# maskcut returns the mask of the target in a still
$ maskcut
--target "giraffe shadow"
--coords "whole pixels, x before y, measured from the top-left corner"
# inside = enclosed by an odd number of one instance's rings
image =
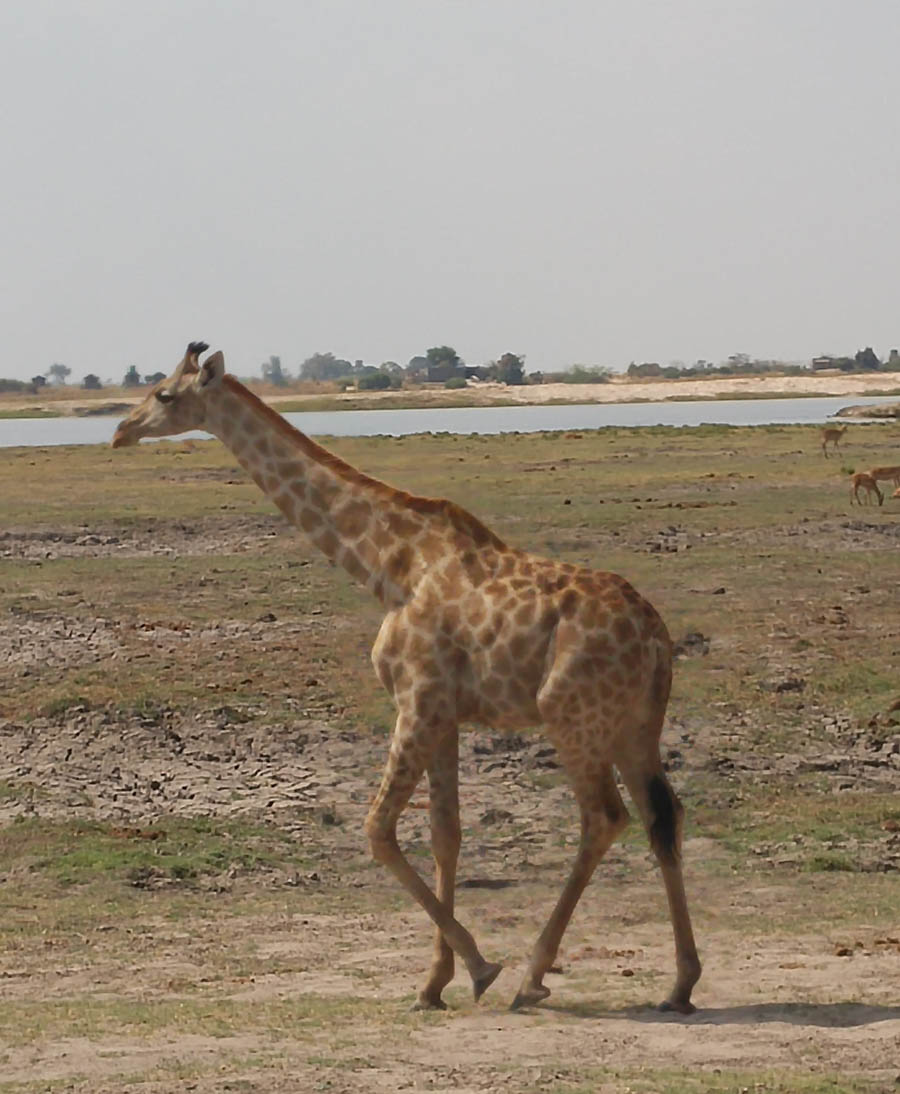
[[[826,1028],[851,1028],[883,1022],[900,1020],[900,1006],[871,1005],[853,1002],[821,1004],[801,1003],[764,1003],[699,1009],[692,1015],[686,1016],[660,1011],[652,1006],[640,1007],[608,1008],[601,1004],[579,1003],[571,1005],[545,1003],[540,1008],[575,1017],[632,1021],[655,1024],[714,1025],[755,1025],[767,1023],[779,1023]]]
[[[515,886],[519,884],[518,880],[503,878],[485,878],[473,877],[460,880],[457,884],[457,888],[462,889],[475,889],[498,890]]]

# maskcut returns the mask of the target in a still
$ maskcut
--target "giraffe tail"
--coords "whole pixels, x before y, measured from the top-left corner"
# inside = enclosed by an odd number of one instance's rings
[[[666,779],[657,773],[649,778],[647,789],[649,802],[654,818],[650,827],[650,839],[653,849],[662,860],[674,863],[678,857],[678,816],[673,792]]]

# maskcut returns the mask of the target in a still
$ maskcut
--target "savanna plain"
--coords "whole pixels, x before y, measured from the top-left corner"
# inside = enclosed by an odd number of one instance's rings
[[[463,833],[457,913],[504,972],[477,1006],[463,969],[439,1014],[409,1011],[431,958],[431,927],[424,914],[370,858],[361,826],[387,749],[392,713],[367,660],[380,618],[378,605],[289,528],[218,442],[155,442],[119,452],[95,446],[0,451],[0,1092],[394,1092],[400,1090],[641,1094],[731,1092],[887,1092],[900,1086],[900,500],[850,505],[848,472],[900,461],[900,424],[852,424],[836,455],[823,459],[817,427],[649,429],[521,435],[335,439],[324,443],[360,469],[416,493],[453,497],[516,546],[623,574],[659,608],[677,645],[675,681],[662,743],[667,770],[686,807],[685,874],[704,971],[690,1018],[656,1012],[673,979],[672,943],[662,884],[637,819],[601,864],[572,921],[542,1007],[509,1013],[526,957],[558,894],[578,843],[578,819],[551,747],[538,735],[466,731],[460,756]],[[419,869],[431,876],[425,788],[402,817],[400,838]]]

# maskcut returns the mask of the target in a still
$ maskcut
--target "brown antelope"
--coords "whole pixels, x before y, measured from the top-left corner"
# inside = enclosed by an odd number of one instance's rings
[[[834,450],[836,451],[840,441],[848,427],[846,425],[839,427],[825,427],[822,431],[822,449],[825,456],[828,457],[827,443],[832,442]]]
[[[869,469],[868,473],[874,480],[891,481],[895,487],[900,487],[900,466],[881,466]]]
[[[859,493],[861,489],[865,491],[866,495],[866,503],[870,504],[871,494],[873,493],[877,496],[879,506],[883,505],[884,497],[875,479],[870,472],[856,472],[851,477],[851,495],[850,500],[852,505],[854,498],[858,504],[862,505]]]

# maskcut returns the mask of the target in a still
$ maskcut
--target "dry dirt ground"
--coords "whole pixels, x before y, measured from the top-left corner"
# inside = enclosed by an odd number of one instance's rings
[[[660,881],[637,827],[604,861],[569,930],[547,1004],[524,1013],[508,1013],[527,951],[555,899],[577,840],[576,820],[551,749],[537,738],[468,733],[462,748],[461,791],[465,820],[458,907],[486,953],[508,965],[479,1006],[470,1001],[464,971],[443,1014],[413,1015],[407,1009],[430,958],[429,923],[369,861],[361,826],[385,751],[384,736],[346,729],[315,680],[307,679],[291,720],[268,721],[266,711],[223,700],[194,715],[157,705],[142,712],[72,707],[28,721],[0,721],[0,785],[19,789],[0,801],[0,825],[37,818],[112,822],[123,841],[163,840],[173,819],[196,816],[273,823],[307,849],[304,865],[244,871],[238,863],[196,880],[194,914],[178,915],[166,901],[177,886],[169,873],[147,869],[130,878],[145,907],[125,921],[102,907],[74,941],[63,925],[0,960],[0,1004],[13,1008],[39,1001],[70,1020],[0,1047],[0,1091],[146,1092],[441,1091],[799,1091],[900,1089],[900,913],[897,908],[900,825],[887,825],[866,844],[841,844],[863,864],[857,873],[791,871],[803,854],[803,834],[747,847],[750,870],[717,840],[693,834],[685,845],[686,873],[704,967],[691,1018],[662,1015],[649,1005],[665,995],[672,975],[671,942]],[[713,776],[722,790],[711,804],[727,827],[729,803],[754,798],[775,774],[820,771],[825,791],[857,793],[900,786],[900,732],[874,733],[835,715],[821,737],[768,756],[746,753],[740,712],[713,721],[667,724],[664,753],[675,784]],[[113,672],[151,652],[177,660],[187,644],[225,659],[236,642],[304,646],[329,617],[212,624],[50,616],[1,620],[0,659],[14,675],[103,663]],[[175,522],[147,537],[99,529],[67,534],[10,530],[0,536],[0,555],[24,560],[253,550],[278,533],[279,517],[220,518],[186,530]],[[422,869],[428,870],[426,814],[420,793],[404,819],[402,838]],[[172,1007],[168,1022],[143,1030],[127,1007]],[[27,901],[16,910],[17,873],[0,866],[0,878],[23,925],[32,913]],[[81,1021],[114,1001],[126,1011],[115,1027]],[[704,656],[703,640],[684,644],[684,659]],[[840,908],[872,907],[866,920]],[[793,688],[789,673],[772,687]],[[204,1021],[204,1004],[219,1024]]]

